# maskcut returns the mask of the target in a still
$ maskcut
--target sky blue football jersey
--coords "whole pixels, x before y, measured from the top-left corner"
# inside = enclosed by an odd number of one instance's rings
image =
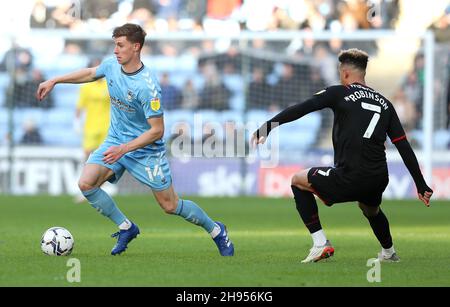
[[[115,57],[111,57],[104,60],[96,70],[96,78],[105,77],[107,81],[111,104],[111,113],[110,126],[107,139],[122,145],[136,138],[151,128],[147,121],[148,118],[162,116],[163,112],[161,104],[161,89],[156,78],[149,68],[144,65],[137,71],[133,73],[125,73]],[[164,141],[160,139],[142,149],[138,149],[137,152],[142,151],[160,152],[165,150]]]

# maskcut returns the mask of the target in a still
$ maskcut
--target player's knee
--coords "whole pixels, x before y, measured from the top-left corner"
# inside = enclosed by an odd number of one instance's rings
[[[301,185],[302,187],[301,182],[301,181],[298,174],[295,174],[291,179],[291,184],[292,186],[296,186],[300,188]]]
[[[373,217],[377,215],[379,211],[379,207],[371,207],[361,203],[359,203],[359,207],[362,211],[364,215],[364,216],[369,217]]]
[[[162,199],[164,200],[159,200],[159,204],[166,214],[175,214],[177,207],[178,204],[174,201],[169,199]]]
[[[78,183],[78,186],[81,191],[87,191],[92,189],[96,187],[95,186],[82,179],[80,179]]]
[[[306,178],[306,181],[305,178],[305,174],[302,173],[296,174],[291,178],[291,186],[295,186],[302,190],[309,190],[309,185]]]

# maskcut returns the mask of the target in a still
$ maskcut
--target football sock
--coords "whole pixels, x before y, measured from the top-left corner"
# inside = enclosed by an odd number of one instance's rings
[[[197,205],[193,201],[179,199],[177,208],[176,209],[175,214],[181,216],[187,221],[200,226],[205,229],[208,233],[212,232],[215,226],[214,221]]]
[[[387,249],[383,248],[382,249],[382,255],[388,258],[390,258],[395,252],[395,250],[393,246],[392,247]]]
[[[221,230],[220,226],[215,223],[215,225],[213,229],[210,233],[211,237],[214,238],[218,235],[219,235]]]
[[[299,213],[301,218],[311,234],[315,233],[322,229],[318,214],[318,209],[316,201],[314,195],[310,192],[301,190],[295,186],[291,186],[293,192],[297,210]]]
[[[93,207],[99,212],[103,215],[107,217],[111,220],[117,225],[121,225],[125,220],[127,220],[125,216],[119,209],[112,198],[105,192],[100,188],[96,188],[86,191],[81,191],[91,205]]]
[[[327,240],[325,234],[323,230],[319,230],[319,231],[312,233],[311,235],[313,239],[313,245],[316,246],[323,246],[325,245]]]
[[[369,217],[371,216],[366,216],[376,237],[384,249],[388,249],[392,247],[393,245],[392,238],[390,232],[389,223],[386,217],[381,209],[380,209],[377,215],[375,216]]]
[[[131,228],[132,224],[127,218],[124,222],[119,225],[119,229],[122,230],[127,230]]]

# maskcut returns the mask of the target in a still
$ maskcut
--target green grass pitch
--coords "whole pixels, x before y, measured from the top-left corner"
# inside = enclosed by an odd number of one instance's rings
[[[400,263],[381,263],[380,283],[369,283],[366,276],[371,267],[366,266],[368,259],[376,256],[380,248],[367,222],[355,204],[339,204],[329,209],[319,202],[319,210],[324,230],[336,249],[335,256],[323,262],[302,265],[299,261],[307,255],[312,242],[306,228],[302,224],[292,199],[250,198],[192,198],[213,218],[224,222],[235,245],[235,257],[220,257],[212,240],[201,228],[187,223],[181,217],[165,215],[150,195],[116,197],[117,202],[124,213],[139,225],[141,233],[124,254],[114,257],[109,254],[115,240],[108,236],[116,231],[116,227],[87,204],[74,204],[69,197],[52,197],[48,196],[16,197],[0,196],[0,286],[235,286],[239,287],[318,286],[450,286],[450,201],[433,201],[429,209],[417,200],[405,201],[385,201],[382,207],[389,219],[396,249],[401,259]],[[44,255],[40,249],[40,239],[43,232],[51,226],[61,226],[70,230],[76,240],[73,253],[67,257],[52,257]],[[71,258],[79,259],[81,267],[80,283],[69,283],[65,277],[70,268],[66,262]]]

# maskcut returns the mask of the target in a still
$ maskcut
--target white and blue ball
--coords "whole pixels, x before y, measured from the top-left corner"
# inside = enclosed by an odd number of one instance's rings
[[[65,256],[70,255],[73,249],[74,243],[74,239],[71,233],[66,229],[62,227],[52,227],[47,230],[44,233],[41,240],[41,249],[45,254],[53,256]]]

